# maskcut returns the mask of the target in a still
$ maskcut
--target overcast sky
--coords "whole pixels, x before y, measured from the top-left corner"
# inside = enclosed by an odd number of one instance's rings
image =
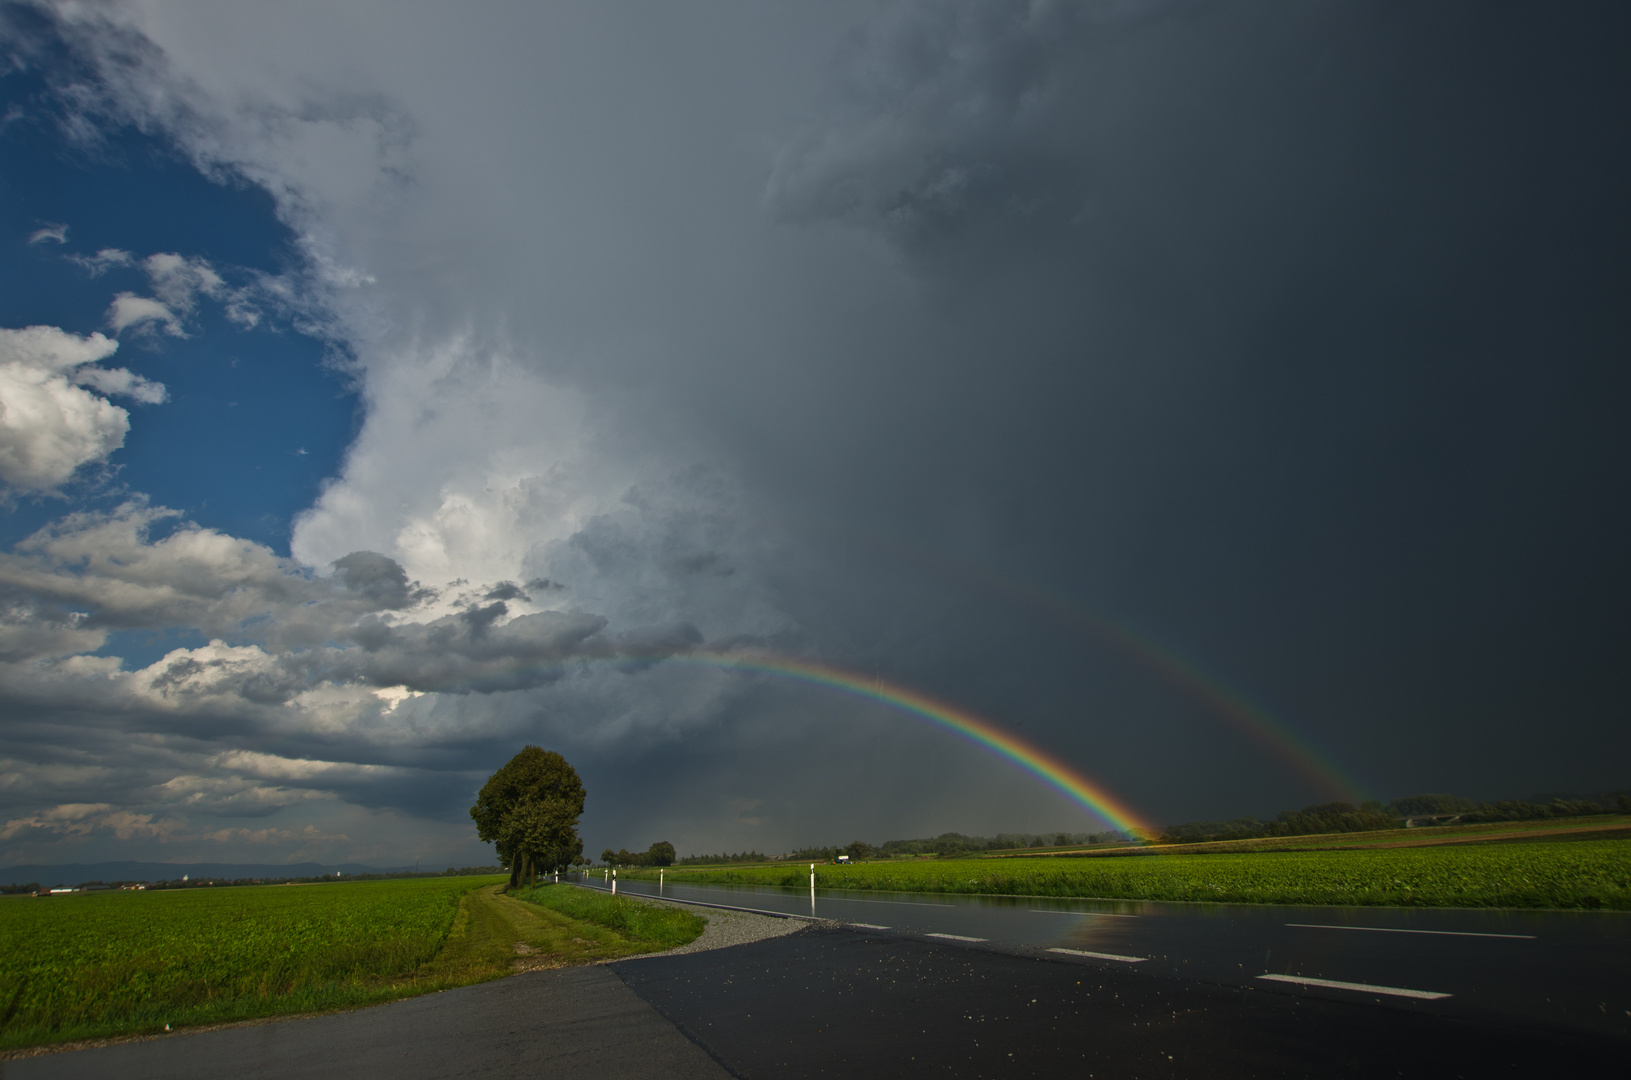
[[[1631,390],[1631,10],[1619,3],[487,3],[83,1],[0,5],[0,405],[0,864],[97,860],[485,862],[466,811],[484,777],[528,742],[563,752],[585,778],[588,848],[762,849],[940,833],[1103,829],[1090,809],[947,730],[850,694],[674,657],[781,655],[927,694],[1031,741],[1157,824],[1438,790],[1491,798],[1631,785],[1627,390]]]

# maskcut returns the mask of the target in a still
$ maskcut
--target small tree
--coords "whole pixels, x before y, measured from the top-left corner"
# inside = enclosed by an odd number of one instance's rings
[[[482,789],[470,812],[481,840],[494,843],[500,862],[511,870],[511,886],[518,886],[536,870],[563,866],[582,851],[576,829],[587,796],[578,775],[560,754],[529,745],[492,775]]]
[[[659,866],[664,867],[673,865],[676,857],[676,851],[673,845],[666,841],[660,841],[651,845],[644,857],[644,865]]]

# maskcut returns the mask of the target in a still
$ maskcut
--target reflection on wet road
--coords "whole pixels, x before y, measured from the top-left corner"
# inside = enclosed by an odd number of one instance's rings
[[[1162,903],[816,890],[667,883],[660,891],[664,898],[837,921],[867,932],[893,932],[958,944],[1045,955],[1064,961],[1103,966],[1136,965],[1140,972],[1283,992],[1378,1001],[1448,1013],[1482,1015],[1631,1036],[1631,914],[1612,912],[1548,912]],[[655,882],[623,881],[618,891],[638,895],[658,895]],[[591,875],[582,884],[604,890],[600,875]]]

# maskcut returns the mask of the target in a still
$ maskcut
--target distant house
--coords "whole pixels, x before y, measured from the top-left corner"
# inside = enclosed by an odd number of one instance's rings
[[[1406,818],[1405,828],[1416,828],[1430,826],[1444,825],[1458,823],[1463,815],[1457,813],[1442,813],[1438,814],[1417,815]]]

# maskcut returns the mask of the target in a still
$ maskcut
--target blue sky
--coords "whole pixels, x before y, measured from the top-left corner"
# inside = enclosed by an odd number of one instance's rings
[[[108,330],[106,314],[116,292],[144,289],[144,273],[132,265],[94,275],[71,260],[111,248],[142,257],[166,251],[206,260],[231,280],[287,272],[300,262],[293,235],[279,222],[269,194],[246,183],[226,184],[206,178],[168,141],[124,126],[105,131],[93,145],[66,142],[40,75],[15,71],[0,80],[6,114],[15,117],[0,130],[5,167],[0,183],[0,219],[8,244],[0,302],[0,324],[12,327],[47,323],[81,335]],[[146,407],[121,448],[108,461],[118,469],[117,486],[186,512],[191,520],[261,542],[287,554],[291,518],[312,501],[323,478],[333,474],[355,428],[356,400],[342,347],[302,333],[288,318],[271,315],[251,330],[232,324],[216,305],[206,302],[186,321],[185,336],[126,334],[117,362],[169,388],[165,404]],[[4,540],[13,543],[61,509],[49,498],[20,506],[6,516]],[[29,237],[61,224],[65,239],[30,242]]]
[[[1620,7],[931,2],[771,6],[482,3],[401,13],[383,0],[300,6],[116,0],[0,4],[0,855],[3,865],[129,857],[174,861],[481,862],[467,807],[484,777],[528,742],[563,751],[585,777],[587,848],[763,849],[962,831],[1095,831],[1105,822],[996,758],[887,708],[673,654],[785,656],[917,690],[1024,736],[1153,822],[1265,815],[1332,797],[1317,773],[1260,740],[1220,701],[1243,700],[1371,797],[1443,790],[1480,798],[1623,789],[1631,736],[1622,694],[1631,511],[1621,498],[1631,238],[1631,20]]]

